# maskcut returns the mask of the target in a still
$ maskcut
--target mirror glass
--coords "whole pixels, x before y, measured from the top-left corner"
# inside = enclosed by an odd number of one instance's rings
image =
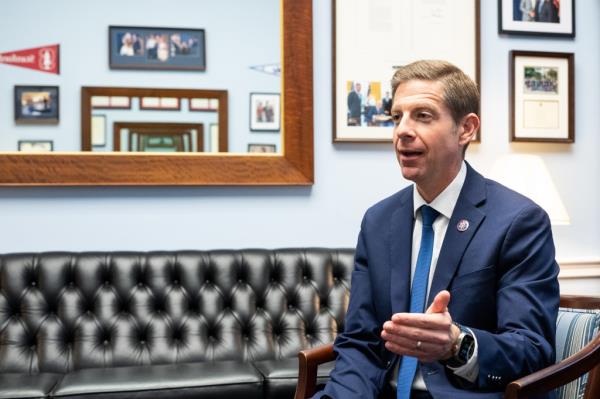
[[[143,0],[120,2],[109,0],[107,4],[60,0],[54,4],[42,3],[33,15],[25,3],[14,2],[7,6],[7,23],[0,30],[5,38],[3,47],[7,50],[43,45],[50,39],[59,41],[60,73],[55,75],[4,66],[1,81],[5,94],[16,85],[23,86],[12,102],[16,111],[26,116],[13,122],[7,112],[2,130],[16,133],[0,137],[0,151],[40,151],[71,152],[90,151],[95,153],[118,152],[182,152],[215,153],[282,152],[281,105],[281,0],[190,2],[183,7],[152,8]],[[83,87],[155,89],[143,94],[94,94],[87,105],[81,104]],[[157,92],[164,89],[197,90],[194,94]],[[25,32],[26,37],[11,35],[14,31]],[[57,9],[69,9],[68,14],[58,13]],[[219,123],[225,113],[225,126]],[[48,32],[53,32],[53,39],[48,38]]]

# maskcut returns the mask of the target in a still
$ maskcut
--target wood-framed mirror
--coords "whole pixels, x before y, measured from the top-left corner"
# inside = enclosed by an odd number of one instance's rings
[[[178,185],[309,185],[313,183],[313,109],[312,44],[312,0],[281,0],[282,64],[282,104],[283,150],[281,154],[200,154],[181,152],[170,154],[112,152],[108,153],[82,152],[30,153],[0,152],[0,186],[61,186]]]

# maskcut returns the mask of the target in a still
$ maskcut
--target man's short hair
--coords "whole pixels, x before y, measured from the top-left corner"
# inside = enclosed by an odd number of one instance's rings
[[[448,62],[439,60],[421,60],[403,66],[397,69],[391,81],[393,97],[395,96],[396,90],[400,84],[406,82],[414,80],[435,81],[439,81],[442,85],[444,93],[444,100],[446,105],[450,111],[455,124],[458,124],[465,115],[472,113],[479,115],[479,108],[480,98],[479,91],[475,82],[456,66]]]

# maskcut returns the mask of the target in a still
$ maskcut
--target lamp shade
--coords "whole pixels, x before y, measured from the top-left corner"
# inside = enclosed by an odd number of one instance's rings
[[[570,219],[568,214],[549,172],[542,158],[536,155],[522,154],[511,154],[502,157],[496,160],[493,165],[490,174],[490,178],[528,197],[538,204],[548,213],[550,220],[553,225],[565,225],[570,223]]]

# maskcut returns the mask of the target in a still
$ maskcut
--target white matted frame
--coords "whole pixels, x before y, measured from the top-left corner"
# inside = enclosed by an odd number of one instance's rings
[[[549,1],[545,4],[544,0],[498,0],[498,30],[500,34],[531,35],[575,38],[575,0],[560,0],[560,2]]]
[[[435,2],[425,2],[421,0],[382,0],[375,2],[360,0],[333,0],[333,142],[391,142],[393,129],[386,110],[386,103],[392,96],[390,82],[396,67],[421,59],[443,59],[455,64],[479,84],[480,71],[479,42],[479,26],[480,0],[439,0]],[[361,86],[360,112],[357,121],[357,115],[356,82]],[[479,133],[475,141],[479,141]]]
[[[510,94],[509,98],[511,115],[510,140],[524,142],[546,142],[573,143],[575,139],[574,74],[574,53],[520,51],[512,50],[510,54]]]

